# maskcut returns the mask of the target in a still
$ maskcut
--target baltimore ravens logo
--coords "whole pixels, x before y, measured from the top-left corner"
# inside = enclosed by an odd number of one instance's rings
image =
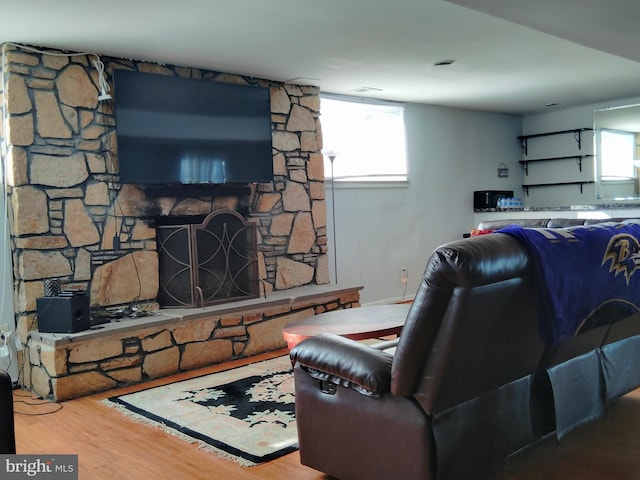
[[[629,234],[621,234],[611,237],[603,258],[601,266],[611,259],[611,264],[609,268],[609,272],[613,272],[615,277],[622,272],[628,285],[631,277],[636,270],[640,269],[640,242],[633,236]]]

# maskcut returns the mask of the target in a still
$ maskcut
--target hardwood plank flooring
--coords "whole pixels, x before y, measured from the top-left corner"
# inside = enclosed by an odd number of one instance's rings
[[[197,444],[187,442],[157,428],[137,422],[100,402],[108,397],[239,366],[250,362],[245,360],[233,362],[184,373],[138,385],[80,398],[56,404],[34,400],[29,393],[18,390],[14,392],[15,411],[33,415],[62,408],[54,413],[34,416],[15,414],[17,452],[23,454],[77,454],[79,461],[79,478],[83,480],[126,480],[130,479],[219,480],[292,479],[309,480],[327,478],[319,472],[300,465],[298,451],[277,460],[253,467],[244,467],[198,448]],[[263,360],[277,355],[272,354],[253,357],[251,361]],[[39,405],[29,406],[19,401],[25,401]],[[275,352],[280,355],[288,353],[284,351]]]
[[[138,385],[55,404],[33,398],[28,392],[14,391],[15,410],[29,415],[16,414],[16,441],[18,454],[77,454],[79,458],[79,479],[86,480],[136,479],[206,480],[326,480],[331,478],[300,464],[298,451],[256,467],[244,467],[207,452],[160,429],[138,423],[100,402],[107,397],[227,369],[250,362],[243,360],[184,373]],[[546,480],[563,479],[599,480],[604,479],[637,480],[640,475],[640,388],[620,399],[608,412],[605,418],[580,428],[564,438],[560,444],[550,438],[511,458],[482,478],[486,480]],[[258,361],[278,355],[287,354],[285,350],[255,357],[249,361]]]

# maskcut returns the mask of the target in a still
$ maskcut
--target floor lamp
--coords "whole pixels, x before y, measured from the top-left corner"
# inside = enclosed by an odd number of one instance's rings
[[[338,153],[335,151],[327,151],[323,153],[329,158],[331,166],[331,187],[332,209],[333,237],[334,265],[334,270],[335,280],[336,286],[338,283],[337,260],[336,233],[336,226],[335,203],[335,188],[334,165],[334,161]]]

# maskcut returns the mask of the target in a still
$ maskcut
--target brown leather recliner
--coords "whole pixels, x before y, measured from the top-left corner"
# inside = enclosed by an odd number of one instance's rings
[[[640,315],[629,317],[571,338],[556,346],[546,348],[539,333],[533,268],[527,249],[512,236],[498,233],[451,242],[435,250],[429,260],[394,354],[334,335],[325,335],[302,341],[289,353],[294,367],[297,424],[301,463],[341,479],[474,479],[510,455],[554,432],[559,438],[577,426],[601,415],[608,402],[640,385]]]
[[[534,393],[535,372],[545,350],[537,330],[533,278],[527,253],[515,239],[503,234],[494,234],[452,242],[439,248],[432,254],[406,321],[394,355],[336,336],[320,336],[303,341],[291,351],[295,377],[296,412],[302,463],[341,479],[391,479],[474,478],[479,471],[494,465],[509,454],[533,442],[549,429]]]

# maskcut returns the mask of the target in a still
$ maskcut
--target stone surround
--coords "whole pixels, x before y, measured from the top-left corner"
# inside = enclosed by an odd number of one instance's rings
[[[318,88],[186,67],[154,64],[142,61],[102,57],[108,82],[114,69],[133,69],[160,74],[269,87],[271,99],[273,157],[275,178],[273,183],[250,185],[247,196],[234,194],[223,189],[195,190],[180,187],[166,196],[150,195],[146,189],[119,183],[114,111],[111,101],[98,101],[99,83],[93,55],[66,53],[55,56],[5,44],[5,60],[0,85],[2,96],[2,136],[0,145],[7,169],[10,244],[13,264],[13,283],[17,333],[25,347],[21,356],[21,385],[60,398],[60,353],[28,341],[37,338],[36,298],[44,295],[44,280],[60,278],[63,287],[87,290],[93,311],[137,304],[150,311],[157,310],[158,266],[155,220],[158,216],[205,215],[222,208],[234,209],[257,225],[260,287],[268,293],[329,283],[327,252],[326,210]],[[132,350],[138,348],[150,366],[156,346],[170,341],[180,355],[179,365],[200,364],[193,346],[185,349],[186,357],[170,329],[165,332],[144,333],[138,346],[125,345],[127,360],[114,360],[105,367],[119,373],[105,383],[155,376],[159,367],[126,366],[133,357]],[[246,325],[244,320],[212,328],[213,336],[241,329],[247,348],[238,346],[243,342],[213,338],[211,344],[222,352],[206,355],[209,361],[258,353],[260,329]],[[71,361],[67,372],[77,374],[88,365]],[[166,371],[175,371],[175,363],[166,352]],[[49,380],[44,381],[38,367],[46,364]],[[133,372],[142,369],[139,378]]]
[[[359,290],[363,287],[341,288],[314,286],[269,294],[267,298],[246,300],[223,306],[214,306],[197,309],[163,310],[152,316],[109,323],[88,331],[71,334],[62,334],[31,332],[28,344],[30,363],[25,373],[33,392],[42,397],[60,401],[143,381],[230,360],[286,347],[281,330],[290,322],[332,310],[359,307]]]

